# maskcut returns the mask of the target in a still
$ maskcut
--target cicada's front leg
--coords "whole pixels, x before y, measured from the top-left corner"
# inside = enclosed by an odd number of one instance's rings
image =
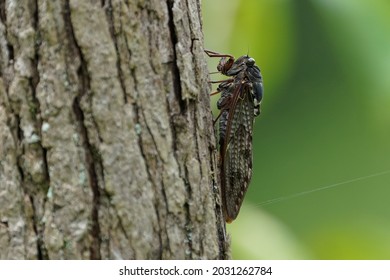
[[[233,56],[231,55],[226,54],[222,54],[212,51],[208,50],[204,50],[206,54],[210,57],[221,57],[221,59],[217,67],[218,71],[225,75],[227,75],[227,71],[231,68],[235,60]]]

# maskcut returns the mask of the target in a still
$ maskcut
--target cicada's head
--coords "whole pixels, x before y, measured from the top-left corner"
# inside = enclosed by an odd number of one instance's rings
[[[232,57],[222,57],[220,60],[219,64],[217,66],[217,70],[221,72],[222,74],[227,75],[227,73],[234,63],[234,58]]]

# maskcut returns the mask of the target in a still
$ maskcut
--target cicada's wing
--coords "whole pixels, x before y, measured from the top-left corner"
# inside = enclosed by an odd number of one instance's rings
[[[223,136],[220,141],[221,147],[221,181],[226,222],[231,222],[237,217],[252,175],[252,136],[254,116],[254,106],[252,88],[249,83],[239,83],[238,85],[227,88],[230,90],[229,95],[230,100],[221,116],[220,125],[220,135]]]

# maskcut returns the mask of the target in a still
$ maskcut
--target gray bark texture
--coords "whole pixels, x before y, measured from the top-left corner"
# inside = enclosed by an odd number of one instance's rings
[[[228,257],[224,224],[219,203],[219,189],[216,148],[209,98],[208,72],[204,53],[199,0],[82,0],[0,0],[0,259],[222,259]]]

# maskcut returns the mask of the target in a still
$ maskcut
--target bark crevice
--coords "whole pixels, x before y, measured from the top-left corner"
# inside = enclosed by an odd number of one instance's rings
[[[0,1],[0,22],[1,20],[4,25],[5,25],[6,21],[6,14],[5,5],[6,1],[4,0],[2,1]]]
[[[89,185],[92,192],[92,203],[90,220],[91,218],[90,233],[91,239],[89,251],[90,255],[90,259],[101,259],[101,254],[100,250],[101,246],[101,233],[99,219],[99,211],[101,200],[101,194],[97,172],[98,169],[96,164],[100,164],[102,176],[103,174],[103,166],[101,163],[101,159],[98,148],[92,144],[89,138],[88,130],[84,122],[85,115],[80,104],[82,98],[86,95],[91,94],[91,89],[87,63],[85,61],[80,47],[77,42],[73,29],[69,1],[65,1],[65,21],[72,43],[74,46],[80,59],[80,65],[77,73],[79,90],[78,94],[73,101],[73,110],[76,120],[84,149],[85,164],[87,169]],[[97,130],[97,127],[95,121],[94,123]],[[100,136],[99,139],[101,141]]]
[[[89,141],[88,133],[86,128],[84,124],[84,114],[80,106],[79,97],[75,97],[73,105],[73,108],[82,138],[85,154],[85,161],[87,168],[89,180],[90,187],[92,191],[93,199],[92,197],[91,227],[90,234],[92,238],[90,250],[90,259],[101,259],[100,248],[101,242],[100,231],[99,216],[100,196],[100,192],[98,182],[98,178],[96,172],[95,162],[97,159],[96,151],[93,147]]]
[[[179,67],[177,63],[177,57],[176,46],[178,42],[177,34],[176,34],[174,21],[173,8],[174,4],[174,0],[167,0],[168,20],[168,25],[171,42],[173,54],[173,61],[171,64],[171,69],[173,81],[173,89],[177,100],[179,104],[182,113],[185,109],[185,104],[183,99],[182,98],[182,92],[180,72]]]
[[[126,90],[124,74],[121,68],[121,57],[119,52],[118,41],[116,34],[117,34],[114,25],[114,15],[113,11],[112,2],[113,1],[109,0],[106,2],[102,2],[102,6],[103,6],[106,12],[107,19],[109,24],[109,28],[110,34],[114,44],[116,55],[117,60],[116,65],[118,73],[118,79],[123,92],[124,102],[124,103],[128,103],[127,96],[127,92]],[[119,19],[120,25],[120,29],[122,29],[122,23]],[[121,34],[121,30],[119,30],[118,33]],[[119,2],[119,5],[121,5],[121,2]]]

